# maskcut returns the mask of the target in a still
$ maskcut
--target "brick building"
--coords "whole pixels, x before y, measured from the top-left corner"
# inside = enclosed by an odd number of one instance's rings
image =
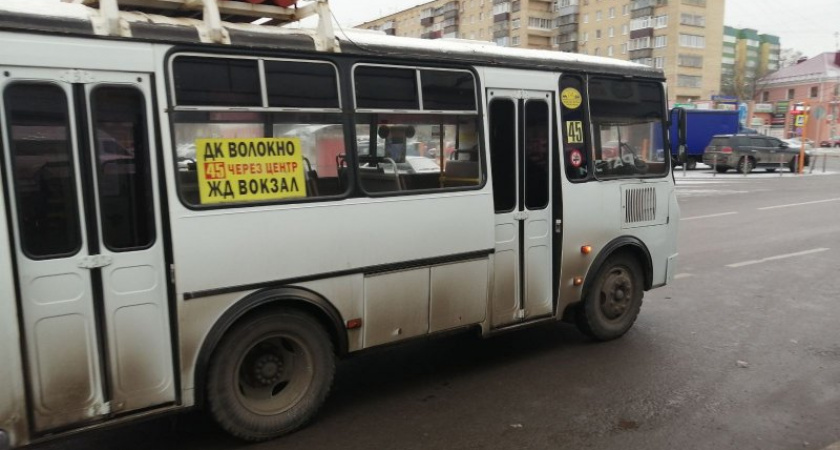
[[[799,135],[804,132],[807,138],[818,142],[840,134],[840,124],[837,119],[840,112],[840,52],[827,52],[806,60],[802,60],[797,64],[783,68],[758,80],[757,85],[753,118],[762,120],[771,126],[770,131],[773,135],[786,138]],[[798,104],[809,109],[809,118],[804,128],[796,126],[795,116],[800,114],[792,109]]]

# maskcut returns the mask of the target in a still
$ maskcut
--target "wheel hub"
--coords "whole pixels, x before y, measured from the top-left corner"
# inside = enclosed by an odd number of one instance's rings
[[[273,354],[263,354],[255,361],[253,369],[254,380],[261,385],[268,386],[278,383],[281,379],[284,367],[281,358]]]
[[[632,283],[627,274],[622,271],[611,275],[605,284],[601,294],[602,300],[601,304],[603,313],[608,319],[613,320],[621,317],[628,310],[632,296]]]

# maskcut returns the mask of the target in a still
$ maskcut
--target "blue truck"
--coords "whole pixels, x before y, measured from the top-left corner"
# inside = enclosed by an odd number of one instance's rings
[[[670,128],[672,160],[675,166],[680,166],[685,163],[687,169],[693,170],[698,162],[702,162],[703,153],[705,148],[709,143],[714,135],[723,134],[734,134],[740,131],[738,110],[701,110],[677,108],[673,108],[670,113]],[[678,129],[682,124],[684,132],[685,150],[683,155],[679,155],[679,140],[674,138],[678,135]]]

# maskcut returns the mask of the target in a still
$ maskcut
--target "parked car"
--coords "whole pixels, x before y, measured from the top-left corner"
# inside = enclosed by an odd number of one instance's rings
[[[750,134],[735,134],[733,135],[718,135],[714,136],[704,151],[703,162],[713,167],[720,173],[724,173],[730,169],[735,169],[740,173],[748,173],[755,168],[762,168],[771,173],[784,164],[794,173],[798,168],[799,148],[793,148],[779,139],[769,136]],[[809,156],[806,152],[805,165],[809,164]]]
[[[835,147],[840,147],[840,136],[835,136],[828,140],[824,140],[820,142],[820,147],[826,148]]]

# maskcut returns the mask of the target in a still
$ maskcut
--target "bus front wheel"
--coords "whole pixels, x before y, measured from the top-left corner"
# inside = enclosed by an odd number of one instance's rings
[[[610,257],[600,269],[583,302],[578,308],[576,320],[577,326],[581,332],[599,341],[605,341],[615,339],[626,333],[634,323],[640,311],[643,295],[643,280],[641,270],[635,258],[627,254],[619,254]]]
[[[229,331],[214,353],[209,367],[207,390],[209,411],[218,424],[230,434],[247,441],[261,441],[287,434],[300,428],[310,421],[323,403],[331,387],[335,369],[335,359],[331,340],[319,322],[309,315],[295,310],[282,310],[255,316],[236,325]]]

